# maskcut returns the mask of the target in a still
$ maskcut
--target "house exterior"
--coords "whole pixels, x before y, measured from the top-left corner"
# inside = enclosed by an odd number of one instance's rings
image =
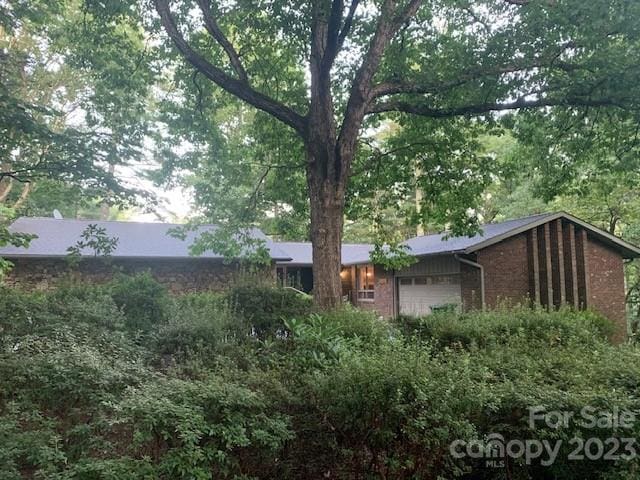
[[[532,216],[481,227],[481,233],[471,237],[448,237],[444,234],[415,237],[404,242],[417,263],[399,270],[389,270],[369,262],[369,246],[354,247],[342,260],[343,266],[341,274],[344,296],[357,306],[375,311],[385,317],[427,315],[439,309],[458,308],[463,311],[486,308],[490,309],[501,305],[538,304],[548,308],[558,308],[565,305],[578,309],[593,309],[614,321],[617,327],[616,339],[625,338],[627,331],[623,261],[640,256],[640,249],[567,213],[562,212]],[[277,262],[277,267],[282,268],[284,262]],[[304,257],[297,251],[298,258]]]
[[[576,309],[594,309],[614,321],[617,326],[617,339],[625,338],[627,331],[623,261],[640,256],[639,248],[564,212],[532,216],[483,226],[480,233],[471,237],[447,237],[445,233],[416,237],[403,242],[417,262],[403,269],[389,270],[370,262],[372,244],[344,244],[342,248],[342,292],[345,300],[386,317],[427,315],[441,309],[455,308],[463,311],[517,304],[538,304],[551,309],[567,305]],[[225,289],[242,273],[239,261],[228,261],[214,251],[191,257],[189,247],[200,233],[217,228],[210,225],[188,233],[184,240],[169,234],[177,225],[155,223],[111,222],[41,218],[20,218],[10,227],[14,231],[38,235],[28,248],[0,247],[0,255],[16,265],[4,282],[29,289],[47,289],[69,275],[91,282],[107,281],[117,270],[132,273],[149,270],[155,278],[175,293]],[[263,273],[281,284],[309,292],[313,289],[311,244],[303,242],[274,242],[257,229],[249,231],[250,238],[262,240],[269,251],[272,263]],[[118,243],[107,264],[102,258],[91,258],[91,252],[82,252],[87,257],[76,267],[70,270],[67,249],[75,244],[90,223],[105,229],[107,235],[118,238]]]
[[[238,261],[231,261],[213,251],[197,256],[190,255],[189,248],[200,233],[216,230],[214,225],[203,226],[187,233],[184,239],[172,235],[171,230],[181,225],[174,224],[83,220],[34,217],[21,217],[10,226],[11,231],[38,235],[26,249],[9,246],[0,248],[0,256],[11,261],[15,265],[4,281],[8,284],[28,289],[47,289],[69,277],[91,282],[104,282],[109,280],[115,272],[134,273],[148,271],[173,293],[223,290],[243,272]],[[91,224],[103,229],[108,237],[118,239],[117,246],[108,258],[94,258],[94,252],[85,248],[82,252],[82,261],[70,269],[68,248],[74,246],[80,239],[83,232]],[[264,275],[275,278],[275,261],[287,261],[291,258],[257,228],[247,232],[251,238],[264,241],[272,260],[272,266],[264,269]]]

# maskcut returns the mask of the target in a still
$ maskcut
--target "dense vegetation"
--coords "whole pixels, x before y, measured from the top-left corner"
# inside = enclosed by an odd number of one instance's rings
[[[570,439],[575,436],[636,437],[639,431],[586,430],[582,427],[529,429],[526,408],[540,404],[548,409],[576,412],[583,407],[640,409],[640,351],[633,345],[613,347],[606,340],[609,324],[594,315],[521,311],[463,315],[448,314],[392,325],[350,307],[332,314],[314,313],[308,299],[279,290],[241,286],[227,294],[195,294],[173,299],[148,276],[121,278],[106,286],[67,286],[49,293],[28,293],[7,289],[0,291],[0,478],[94,479],[317,478],[572,478],[636,478],[637,463],[601,461],[568,462],[564,450],[549,468],[512,459],[504,467],[488,468],[483,459],[453,459],[448,450],[452,441],[499,433],[508,438]],[[251,293],[254,302],[237,302]]]

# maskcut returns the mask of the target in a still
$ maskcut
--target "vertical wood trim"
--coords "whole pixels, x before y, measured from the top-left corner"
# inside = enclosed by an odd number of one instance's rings
[[[565,267],[564,247],[562,223],[562,219],[558,218],[555,223],[555,226],[557,242],[557,253],[558,257],[557,261],[558,265],[559,282],[560,292],[560,306],[564,305],[566,301]]]
[[[585,308],[587,308],[590,303],[590,282],[589,259],[589,244],[588,242],[587,231],[583,228],[580,233],[582,238],[581,242],[583,246],[584,264],[585,286]]]
[[[529,231],[528,239],[529,245],[528,251],[530,267],[530,289],[536,306],[541,304],[540,283],[539,253],[538,248],[537,228],[534,228]]]
[[[574,224],[570,223],[568,227],[569,228],[570,252],[571,271],[572,279],[572,297],[573,305],[577,310],[579,307],[578,276],[576,247],[575,228]]]
[[[582,309],[587,308],[589,304],[589,285],[590,281],[588,271],[587,236],[585,229],[580,229],[576,231],[576,261],[577,259],[578,288],[579,308]]]
[[[548,309],[552,309],[553,305],[553,279],[552,264],[550,242],[551,241],[550,226],[549,222],[544,224],[544,250],[546,270],[547,298],[547,305]]]

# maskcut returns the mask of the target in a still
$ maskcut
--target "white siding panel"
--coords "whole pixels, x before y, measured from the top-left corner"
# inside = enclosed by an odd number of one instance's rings
[[[461,288],[458,275],[446,276],[401,278],[398,282],[399,304],[399,312],[401,315],[416,316],[422,316],[430,314],[433,306],[448,304],[461,304]],[[450,280],[445,283],[437,280],[444,278]]]

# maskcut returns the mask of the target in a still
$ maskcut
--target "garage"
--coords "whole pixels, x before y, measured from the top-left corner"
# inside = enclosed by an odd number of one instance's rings
[[[398,302],[400,315],[413,316],[422,316],[431,314],[436,310],[449,307],[453,305],[460,305],[461,301],[461,295],[460,274],[443,274],[438,275],[403,277],[398,278]]]

